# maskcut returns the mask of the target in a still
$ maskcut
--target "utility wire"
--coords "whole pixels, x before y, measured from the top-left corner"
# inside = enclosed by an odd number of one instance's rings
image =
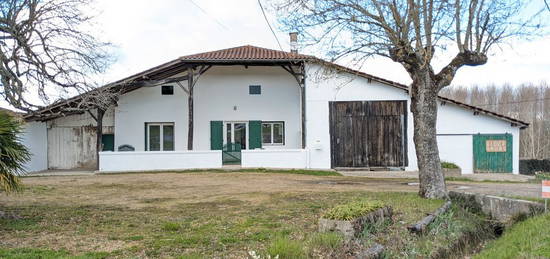
[[[283,51],[284,51],[277,36],[272,27],[267,17],[263,7],[261,3],[261,0],[258,0],[258,3],[262,12],[264,18],[268,26],[276,40],[278,45],[282,52]]]
[[[189,0],[189,2],[199,9],[202,12],[207,16],[211,18],[214,21],[220,26],[227,30],[229,30],[230,29],[221,22],[219,20],[212,16],[204,9],[192,0]]]
[[[539,98],[541,99],[524,100],[520,101],[508,102],[497,103],[489,104],[482,104],[476,105],[478,104],[473,104],[471,105],[478,106],[492,106],[506,104],[511,104],[524,103],[535,102],[547,100],[550,100],[550,98]]]

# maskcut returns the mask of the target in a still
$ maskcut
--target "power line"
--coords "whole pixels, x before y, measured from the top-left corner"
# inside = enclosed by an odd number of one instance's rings
[[[524,100],[520,101],[508,102],[497,103],[489,104],[482,104],[476,105],[478,104],[474,104],[472,105],[479,106],[490,106],[506,104],[511,104],[524,103],[535,102],[547,100],[550,100],[550,98],[539,98],[541,99]]]
[[[228,27],[224,25],[224,24],[214,17],[212,16],[204,9],[192,0],[189,0],[189,2],[199,9],[202,12],[209,17],[214,21],[220,26],[227,30],[229,29]]]
[[[269,22],[263,7],[261,3],[261,0],[258,0],[258,3],[262,12],[264,18],[268,26],[276,40],[278,44],[281,51],[284,51],[277,36]]]

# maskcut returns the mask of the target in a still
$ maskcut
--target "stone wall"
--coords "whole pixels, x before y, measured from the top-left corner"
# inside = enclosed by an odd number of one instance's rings
[[[492,218],[504,223],[509,222],[515,218],[524,215],[531,215],[541,213],[544,209],[544,205],[536,202],[501,197],[489,195],[450,191],[449,195],[451,199],[460,202],[464,202],[481,210],[485,214]]]

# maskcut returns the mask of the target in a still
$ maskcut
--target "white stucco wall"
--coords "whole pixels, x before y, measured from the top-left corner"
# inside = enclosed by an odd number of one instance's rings
[[[451,162],[454,163],[460,167],[462,174],[473,174],[473,140],[472,135],[438,135],[437,137],[440,156],[441,161]]]
[[[30,172],[46,170],[48,166],[47,159],[47,127],[46,123],[42,122],[29,122],[24,125],[24,132],[21,137],[22,143],[27,147],[31,154],[31,158],[29,162],[25,164],[26,171]]]
[[[243,150],[241,156],[242,161],[241,164],[242,167],[255,168],[284,168],[301,169],[308,168],[308,150],[300,149],[283,149],[279,150]]]
[[[441,137],[446,134],[444,143],[439,142],[440,148],[451,150],[456,147],[457,157],[462,157],[462,164],[468,163],[472,166],[465,168],[461,166],[464,174],[473,173],[473,147],[469,149],[470,155],[460,154],[457,151],[466,149],[464,139],[456,136],[451,138],[449,135],[459,135],[470,134],[469,146],[473,145],[472,134],[503,134],[507,133],[512,134],[513,141],[512,145],[513,167],[513,174],[519,174],[519,145],[520,131],[519,127],[513,127],[510,122],[504,121],[491,116],[481,114],[476,116],[472,110],[460,107],[456,105],[450,104],[441,105],[440,103],[438,114],[437,127],[438,141]],[[411,168],[416,169],[416,160],[413,160],[414,164],[410,163]],[[447,161],[452,161],[448,157]]]
[[[310,164],[312,168],[319,168],[326,169],[331,167],[329,121],[329,101],[363,101],[386,100],[406,100],[409,107],[410,99],[406,91],[373,81],[369,82],[366,78],[343,72],[327,72],[318,65],[309,63],[306,67],[306,119],[307,145],[310,149]],[[500,134],[509,133],[513,135],[513,173],[519,173],[519,128],[511,126],[509,122],[485,115],[478,115],[474,116],[473,111],[451,104],[439,105],[437,126],[438,142],[440,146],[440,155],[444,160],[463,165],[463,173],[471,173],[473,165],[473,153],[471,135],[479,133],[484,134]],[[405,170],[418,170],[413,139],[414,130],[412,114],[408,106],[407,125],[409,167]],[[464,143],[466,137],[448,136],[442,137],[442,135],[470,135],[468,143]],[[315,151],[312,147],[317,147]]]
[[[300,148],[300,104],[299,89],[296,81],[289,73],[279,67],[260,67],[228,66],[226,67],[213,67],[201,76],[194,89],[194,150],[210,150],[210,121],[214,120],[229,121],[247,121],[251,120],[274,121],[285,121],[285,145],[274,147],[282,149]],[[145,122],[173,122],[175,126],[175,150],[187,150],[188,111],[187,96],[185,92],[176,85],[174,89],[174,95],[161,95],[161,86],[155,87],[142,88],[126,94],[120,98],[115,114],[115,147],[124,144],[129,144],[135,147],[137,151],[143,151],[145,147]],[[249,85],[261,85],[261,95],[249,95]]]
[[[163,170],[177,170],[190,169],[213,168],[222,168],[222,156],[221,151],[167,151],[163,152],[155,151],[149,151],[147,152],[100,152],[100,171],[105,172],[119,172],[140,171]]]

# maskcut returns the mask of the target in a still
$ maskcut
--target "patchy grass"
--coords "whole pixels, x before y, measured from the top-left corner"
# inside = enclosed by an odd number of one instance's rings
[[[178,231],[181,227],[180,223],[176,222],[165,222],[162,226],[162,230],[167,231]]]
[[[512,183],[520,183],[518,184],[532,183],[532,180],[525,182],[526,181],[521,182],[523,181],[502,180],[490,180],[486,179],[482,180],[477,180],[465,177],[458,177],[450,176],[445,178],[446,181],[466,182],[476,182],[495,183],[503,183],[507,184]],[[540,181],[541,180],[537,181],[540,182]]]
[[[291,239],[287,237],[277,237],[270,243],[266,250],[266,254],[271,257],[277,257],[283,259],[287,258],[292,259],[296,259],[307,258],[306,253],[303,242]]]
[[[550,230],[548,226],[550,226],[550,214],[543,214],[515,224],[509,229],[505,231],[502,237],[489,243],[483,251],[474,257],[478,259],[491,258],[550,258]]]
[[[7,237],[0,241],[4,254],[20,253],[18,249],[28,247],[42,247],[50,249],[39,253],[58,253],[52,251],[63,251],[63,255],[79,255],[87,253],[97,253],[123,257],[170,257],[187,254],[192,258],[196,255],[215,257],[230,255],[244,258],[249,250],[257,251],[268,254],[279,253],[286,255],[307,255],[322,251],[333,251],[339,243],[339,238],[331,234],[322,235],[316,234],[318,218],[328,209],[348,201],[367,198],[384,201],[398,211],[398,220],[410,224],[441,205],[442,201],[424,200],[412,193],[370,192],[355,191],[335,193],[274,193],[258,202],[232,199],[218,199],[208,202],[184,203],[168,208],[149,207],[138,209],[132,209],[116,206],[91,205],[85,206],[65,206],[52,203],[29,206],[24,205],[7,208],[24,218],[20,220],[0,220],[0,236]],[[303,251],[297,248],[297,243],[304,247]],[[263,196],[267,194],[252,194]]]
[[[233,173],[205,175],[201,174],[143,174],[82,177],[31,178],[26,180],[28,184],[25,190],[16,196],[3,196],[3,210],[22,216],[21,220],[0,220],[0,257],[14,258],[80,258],[84,257],[139,258],[246,258],[250,250],[262,255],[278,253],[281,259],[286,255],[293,257],[318,258],[341,254],[342,238],[336,233],[317,233],[319,216],[331,208],[357,200],[381,201],[394,209],[393,223],[388,221],[365,232],[365,242],[375,241],[387,247],[387,257],[427,257],[431,250],[444,246],[465,231],[466,227],[448,227],[451,223],[442,223],[439,229],[424,237],[410,234],[406,228],[443,204],[442,200],[426,200],[411,192],[388,192],[386,185],[393,180],[334,177],[298,176],[294,175]],[[467,213],[449,215],[449,221],[465,222],[470,219]],[[392,190],[407,190],[408,186],[392,185]]]
[[[472,238],[479,240],[489,238],[491,233],[486,222],[486,218],[475,213],[454,204],[449,211],[443,214],[439,215],[434,222],[430,225],[426,234],[422,235],[410,234],[406,228],[407,224],[397,228],[395,223],[389,226],[385,225],[381,228],[377,229],[375,233],[368,236],[369,241],[375,241],[382,244],[388,244],[385,253],[385,258],[441,258],[454,257],[446,252],[451,250],[456,257],[463,248],[466,252],[471,247],[456,247],[456,244],[463,242],[465,237]]]
[[[326,232],[324,233],[316,233],[312,234],[309,238],[308,245],[309,249],[313,252],[318,251],[326,253],[328,251],[334,251],[338,249],[342,245],[343,241],[343,237],[340,233],[330,232]]]
[[[0,258],[23,259],[33,258],[48,259],[99,259],[106,258],[110,253],[98,252],[91,252],[85,253],[81,255],[72,255],[68,252],[64,250],[57,251],[41,249],[28,248],[6,249],[0,249]]]
[[[385,205],[384,203],[379,201],[361,200],[350,202],[345,204],[339,205],[327,211],[323,216],[323,218],[335,220],[351,220],[365,215],[373,211],[384,207]]]

